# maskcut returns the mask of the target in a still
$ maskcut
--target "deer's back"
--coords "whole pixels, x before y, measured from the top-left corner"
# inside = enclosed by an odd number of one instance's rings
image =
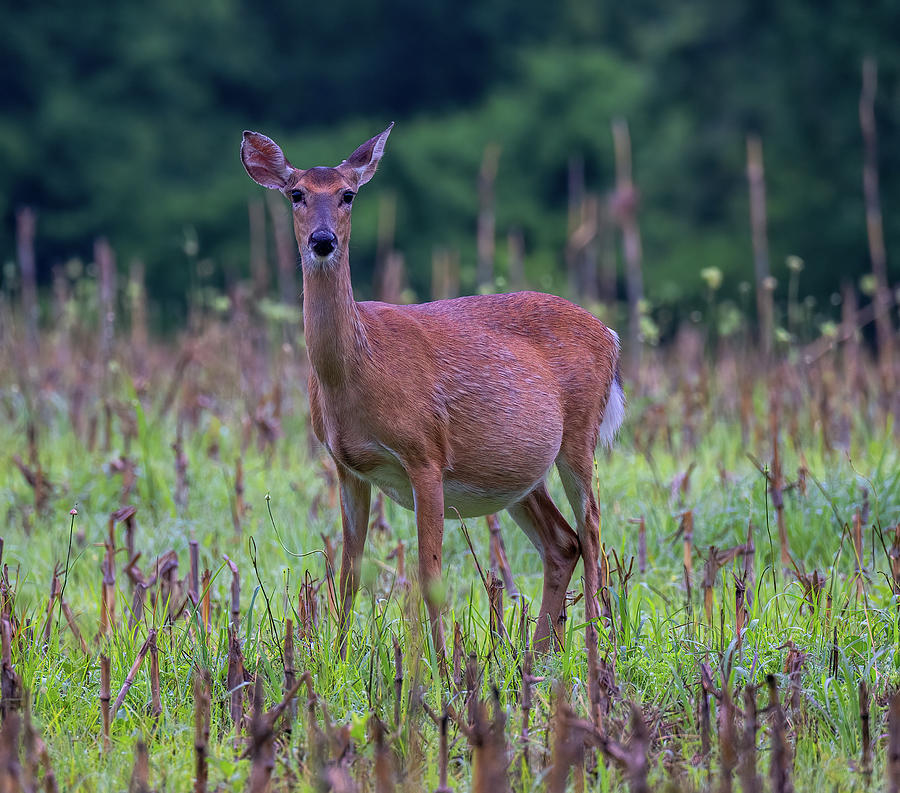
[[[508,360],[510,364],[550,370],[565,396],[572,396],[580,387],[609,387],[618,362],[618,336],[589,312],[560,297],[536,292],[520,292],[507,294],[471,296],[406,306],[397,306],[380,303],[363,303],[369,313],[400,332],[409,322],[418,328],[414,335],[417,349],[432,360],[447,358],[464,369],[468,360],[476,370],[484,353],[489,361],[491,347],[500,352],[498,363]]]

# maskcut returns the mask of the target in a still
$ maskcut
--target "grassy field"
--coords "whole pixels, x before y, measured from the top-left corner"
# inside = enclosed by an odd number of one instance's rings
[[[591,721],[579,569],[575,574],[563,649],[548,658],[527,653],[522,607],[536,614],[542,578],[538,554],[505,514],[498,517],[517,597],[501,592],[504,628],[489,620],[490,536],[485,520],[447,521],[444,558],[449,669],[440,676],[415,584],[414,516],[388,501],[373,519],[346,660],[336,652],[330,557],[340,559],[340,515],[331,468],[307,437],[303,346],[287,312],[260,323],[234,310],[226,322],[208,318],[166,346],[98,336],[89,317],[71,317],[34,347],[5,326],[0,379],[0,502],[3,506],[3,727],[0,733],[0,790],[28,789],[37,782],[64,790],[336,790],[436,790],[442,763],[453,790],[732,790],[865,790],[900,778],[896,762],[887,770],[888,742],[900,745],[900,723],[887,718],[900,667],[900,457],[888,399],[871,364],[837,350],[809,362],[800,350],[782,350],[785,363],[764,366],[744,347],[703,354],[685,338],[663,353],[647,351],[639,380],[625,376],[630,404],[619,444],[595,458],[608,586],[602,596],[600,708]],[[235,570],[239,578],[239,611],[232,615]],[[126,504],[137,508],[133,518],[110,516]],[[294,682],[301,690],[274,711]],[[550,489],[565,504],[556,479]]]

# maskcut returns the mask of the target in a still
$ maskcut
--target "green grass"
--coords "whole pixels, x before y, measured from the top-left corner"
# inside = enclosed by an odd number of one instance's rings
[[[278,440],[262,450],[252,429],[244,449],[244,410],[238,389],[202,371],[199,388],[215,394],[216,413],[200,409],[195,424],[184,414],[184,446],[188,460],[189,504],[175,508],[174,412],[157,421],[161,389],[138,400],[123,374],[113,395],[137,414],[137,433],[126,450],[121,419],[113,418],[110,450],[89,450],[70,424],[66,389],[45,389],[30,403],[8,382],[1,391],[0,500],[6,511],[3,558],[16,592],[15,611],[24,628],[13,646],[12,661],[27,690],[62,790],[121,790],[127,788],[137,738],[149,741],[151,786],[159,790],[189,790],[194,774],[192,668],[205,668],[213,675],[209,788],[242,787],[250,767],[233,749],[225,676],[231,575],[222,554],[236,561],[241,573],[242,640],[246,667],[264,678],[267,708],[281,697],[284,618],[294,618],[302,576],[324,579],[323,534],[339,545],[341,523],[319,461],[308,459],[302,391],[288,388]],[[646,520],[647,569],[626,582],[611,572],[612,624],[601,625],[601,652],[614,662],[616,691],[606,725],[616,738],[627,737],[627,701],[639,702],[652,728],[651,781],[671,780],[680,790],[706,786],[697,709],[700,663],[710,663],[718,686],[762,685],[771,672],[787,690],[783,668],[789,642],[803,653],[799,712],[788,713],[797,789],[863,790],[858,685],[864,679],[872,693],[875,780],[883,774],[886,697],[897,687],[900,650],[897,600],[890,588],[888,560],[876,533],[900,522],[900,457],[892,428],[860,410],[853,416],[848,450],[827,450],[805,398],[788,399],[781,431],[784,478],[793,482],[803,461],[810,472],[805,495],[796,487],[785,496],[785,518],[792,554],[807,572],[821,570],[832,598],[831,614],[806,602],[796,578],[782,574],[773,506],[764,479],[746,455],[771,461],[763,384],[759,385],[751,443],[743,445],[738,421],[716,389],[694,425],[696,445],[683,442],[682,394],[674,388],[632,402],[621,441],[611,453],[597,453],[604,547],[626,561],[639,552],[634,517]],[[399,588],[390,554],[399,539],[407,545],[409,578],[415,569],[415,528],[412,514],[387,502],[392,537],[370,536],[346,661],[335,650],[336,625],[319,590],[320,631],[308,642],[297,642],[296,670],[309,673],[332,721],[348,726],[353,745],[351,773],[367,786],[374,755],[368,717],[393,723],[393,635],[403,647],[404,692],[399,733],[393,745],[409,789],[433,790],[437,783],[437,730],[408,697],[414,683],[435,711],[446,701],[462,710],[460,698],[437,677],[419,596]],[[188,540],[200,543],[200,567],[211,569],[212,625],[208,635],[196,618],[165,625],[165,604],[150,608],[133,632],[125,627],[131,597],[122,550],[117,557],[117,629],[111,638],[96,639],[107,515],[120,505],[121,478],[110,465],[123,452],[137,463],[137,485],[127,501],[137,506],[139,565],[148,573],[153,558],[171,548],[179,554],[181,577],[188,572]],[[447,520],[444,545],[445,628],[450,641],[455,621],[483,667],[483,693],[495,686],[509,715],[507,730],[513,757],[519,758],[520,605],[505,598],[511,648],[489,636],[486,596],[458,522]],[[537,659],[531,772],[514,762],[510,775],[516,790],[543,790],[542,764],[548,760],[545,730],[558,680],[578,713],[587,714],[583,605],[570,608],[564,648],[554,656]],[[112,725],[110,751],[100,751],[99,654],[111,657],[113,699],[151,627],[158,627],[163,713],[157,724],[149,715],[149,664],[144,664]],[[753,526],[755,580],[748,624],[739,647],[735,635],[733,564],[725,565],[715,580],[712,624],[705,619],[701,586],[706,549],[743,544],[749,521]],[[47,646],[40,640],[53,566],[66,562],[71,508],[77,505],[76,534],[64,593],[91,648],[87,658],[57,621]],[[536,614],[541,586],[541,561],[524,536],[504,514],[503,534],[517,585]],[[275,787],[299,777],[299,789],[316,789],[303,714],[304,693],[296,726],[279,751]],[[34,515],[32,492],[10,456],[28,457],[27,423],[37,425],[40,461],[54,488],[46,512]],[[845,533],[862,501],[862,488],[867,489],[870,515],[864,527],[865,596],[857,598],[852,543]],[[662,404],[674,433],[672,450],[660,440],[639,451],[632,437],[653,404]],[[694,588],[687,602],[678,525],[682,510],[694,510]],[[451,726],[451,785],[468,790],[471,766],[465,739]],[[242,457],[247,513],[239,536],[231,525],[237,457]],[[622,773],[602,763],[587,785],[600,791],[625,789]],[[483,567],[488,563],[488,531],[482,519],[466,524]],[[670,498],[671,481],[695,464],[682,505]],[[769,759],[766,715],[760,714],[758,768],[766,773]],[[838,674],[830,674],[833,630],[838,636]],[[550,489],[566,515],[569,510],[554,474]],[[714,710],[712,775],[718,774]],[[570,588],[580,592],[580,567]]]

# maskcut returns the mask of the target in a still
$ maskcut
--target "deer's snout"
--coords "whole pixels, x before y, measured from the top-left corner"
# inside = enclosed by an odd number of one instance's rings
[[[309,239],[309,245],[317,256],[325,257],[332,253],[337,245],[337,237],[333,232],[327,229],[321,228],[311,232]]]

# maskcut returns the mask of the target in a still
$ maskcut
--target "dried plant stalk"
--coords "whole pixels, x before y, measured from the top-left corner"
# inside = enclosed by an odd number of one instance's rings
[[[888,740],[886,765],[887,789],[888,793],[900,793],[900,690],[891,696],[889,705],[888,722]]]
[[[128,793],[150,793],[149,780],[149,755],[146,743],[140,739],[136,742],[135,749],[135,757],[133,769],[129,784]]]
[[[868,687],[865,681],[861,680],[859,683],[859,708],[861,728],[862,755],[861,760],[861,771],[866,778],[870,777],[872,772],[872,752],[870,726],[870,720],[869,697]]]
[[[122,705],[128,692],[132,686],[135,678],[150,648],[151,642],[155,642],[156,636],[156,629],[152,629],[147,638],[141,647],[130,669],[120,690],[117,695],[112,711],[116,714]]]
[[[101,654],[100,659],[101,680],[100,687],[100,694],[101,712],[103,731],[103,751],[109,751],[110,747],[110,740],[109,736],[110,728],[110,662],[107,656]]]
[[[150,666],[151,702],[151,714],[154,719],[158,719],[162,712],[159,669],[159,663],[157,641],[157,634],[153,630],[148,638],[149,642]]]
[[[793,793],[790,771],[791,765],[791,753],[786,734],[786,719],[779,699],[777,685],[774,675],[769,674],[766,678],[770,696],[769,709],[772,715],[770,779],[773,793]]]
[[[210,698],[208,673],[197,670],[194,675],[193,693],[194,697],[194,738],[195,760],[195,780],[194,789],[195,793],[206,793],[208,774],[208,745],[210,725]]]

